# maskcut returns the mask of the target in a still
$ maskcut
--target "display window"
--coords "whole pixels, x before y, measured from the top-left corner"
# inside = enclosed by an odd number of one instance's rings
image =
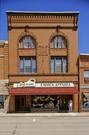
[[[56,108],[57,101],[57,97],[55,96],[32,96],[32,108],[50,108],[51,109]]]
[[[86,93],[82,93],[82,108],[85,109],[89,109],[89,93],[88,92]]]
[[[4,108],[4,104],[5,96],[0,96],[0,109],[3,108]]]
[[[31,104],[31,109],[33,110],[37,109],[35,110],[40,112],[42,109],[43,112],[47,110],[48,111],[64,112],[69,112],[69,101],[72,101],[72,105],[71,109],[72,107],[71,111],[73,111],[73,100],[71,95],[66,95],[68,96],[64,95],[57,96],[55,95],[42,96],[44,95],[40,96],[32,96],[31,99],[32,99]]]

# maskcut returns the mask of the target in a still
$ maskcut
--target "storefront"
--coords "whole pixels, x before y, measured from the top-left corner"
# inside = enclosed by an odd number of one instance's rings
[[[8,80],[0,80],[0,110],[6,112],[7,112],[6,101],[7,103],[8,93]]]
[[[89,111],[89,85],[82,85],[80,86],[81,90],[81,96],[80,94],[81,98],[80,97],[81,100],[81,111]]]
[[[77,89],[75,88],[73,83],[59,83],[61,82],[53,83],[52,82],[48,83],[36,82],[32,80],[30,80],[24,84],[20,83],[19,84],[15,84],[13,85],[14,87],[9,90],[9,93],[12,98],[14,105],[13,111],[18,112],[69,112],[70,100],[72,103],[72,107],[71,111],[74,111],[74,95],[77,94]]]
[[[69,106],[69,101],[72,100],[73,100],[73,96],[71,95],[66,95],[68,96],[64,95],[58,95],[60,96],[54,95],[49,96],[51,95],[37,95],[33,96],[27,95],[22,95],[20,96],[15,96],[15,108],[16,112],[22,112],[20,111],[25,112],[69,112],[69,108],[68,104]],[[59,99],[59,103],[58,105],[58,101]]]

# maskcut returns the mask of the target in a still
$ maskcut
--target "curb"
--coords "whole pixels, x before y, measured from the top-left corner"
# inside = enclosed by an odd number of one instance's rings
[[[89,113],[10,113],[4,114],[6,113],[0,113],[0,117],[89,117]]]

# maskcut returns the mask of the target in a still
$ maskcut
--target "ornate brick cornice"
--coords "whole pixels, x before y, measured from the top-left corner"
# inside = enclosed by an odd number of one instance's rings
[[[59,24],[64,23],[68,25],[69,24],[74,24],[72,25],[76,27],[78,22],[78,14],[71,14],[73,13],[69,14],[59,14],[61,13],[57,14],[34,14],[28,13],[30,14],[26,13],[28,14],[24,13],[26,14],[22,13],[12,13],[10,14],[9,12],[8,16],[8,20],[9,26],[10,27],[12,23],[31,23],[29,24],[34,23],[61,23]]]
[[[33,15],[13,15],[8,17],[11,19],[9,19],[9,23],[12,22],[40,22],[38,23],[43,22],[53,22],[53,23],[55,22],[66,23],[64,22],[69,23],[75,23],[76,25],[77,21],[77,18],[74,16],[57,16],[59,15],[52,16],[48,15],[44,16],[44,15],[39,16]]]

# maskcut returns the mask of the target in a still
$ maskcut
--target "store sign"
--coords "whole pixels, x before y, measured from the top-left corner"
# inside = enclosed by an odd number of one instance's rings
[[[80,85],[80,88],[83,89],[89,89],[89,85]]]
[[[56,82],[58,83],[36,83],[36,87],[74,87],[74,84],[72,83],[62,83]]]
[[[67,83],[61,83],[59,82],[55,83],[49,82],[51,83],[47,82],[49,83],[45,82],[46,83],[42,82],[37,82],[36,84],[36,80],[32,79],[34,80],[30,80],[26,82],[14,83],[13,86],[14,88],[21,87],[38,87],[38,88],[42,87],[40,88],[45,87],[74,87],[74,84],[69,82]]]
[[[34,79],[33,79],[31,80],[30,80],[26,82],[14,83],[13,86],[14,88],[21,87],[35,87],[35,83],[36,84]]]

